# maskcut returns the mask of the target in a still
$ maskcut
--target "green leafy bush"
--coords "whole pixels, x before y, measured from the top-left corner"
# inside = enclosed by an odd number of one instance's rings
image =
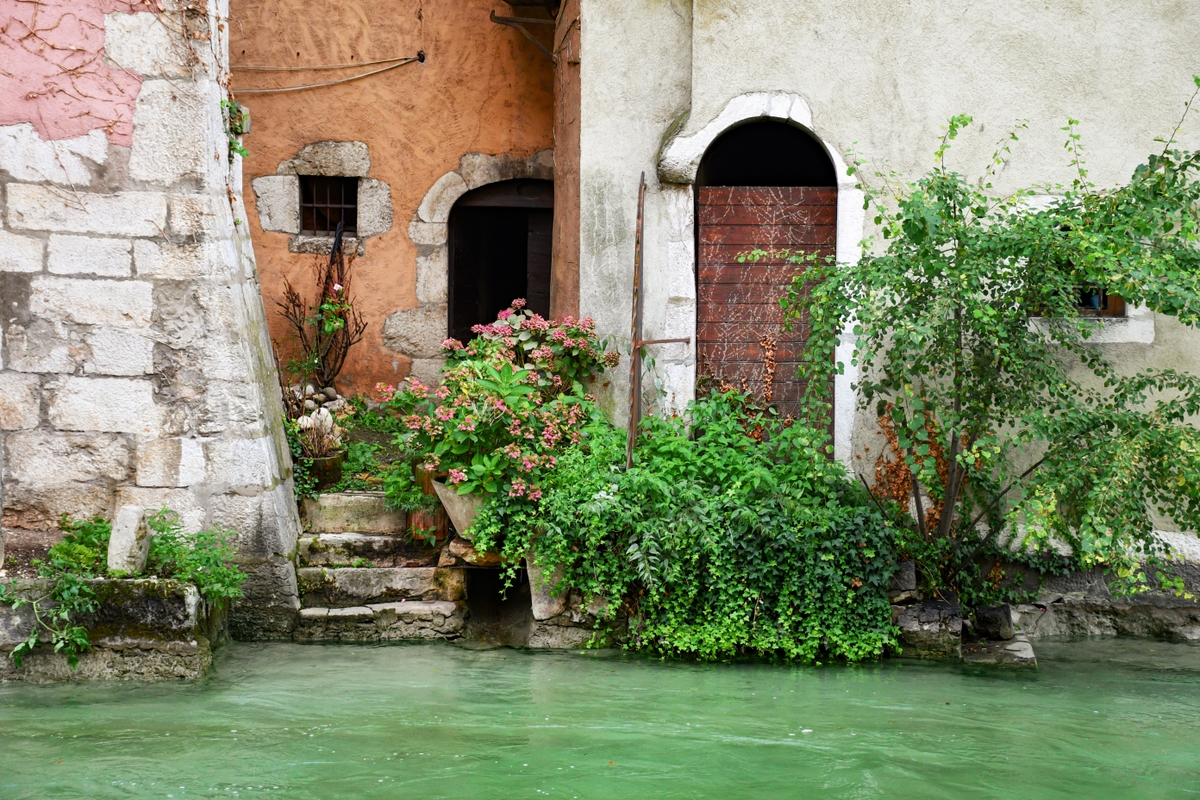
[[[242,596],[241,586],[246,574],[232,562],[236,552],[231,543],[233,532],[219,528],[204,530],[194,534],[186,534],[183,530],[179,514],[164,507],[147,518],[146,524],[154,532],[147,561],[147,572],[163,578],[171,578],[195,585],[207,602],[232,601]]]
[[[624,470],[625,433],[598,419],[584,429],[580,442],[563,453],[556,468],[538,474],[545,493],[540,503],[501,494],[484,507],[472,528],[476,548],[500,547],[511,570],[526,556],[549,573],[561,570],[556,589],[575,588],[605,604],[600,617],[611,622],[626,614],[636,622],[630,644],[652,652],[712,659],[746,655],[768,655],[808,662],[831,656],[852,661],[876,657],[897,643],[886,591],[896,565],[897,524],[848,481],[841,466],[827,457],[827,432],[782,420],[753,406],[749,398],[730,391],[695,402],[685,418],[650,417],[642,423],[633,469]]]
[[[880,249],[868,242],[857,264],[836,264],[796,252],[792,259],[806,266],[783,301],[786,314],[811,326],[800,375],[814,390],[843,368],[833,357],[844,337],[853,340],[852,362],[861,376],[855,387],[864,409],[873,409],[890,440],[892,479],[881,492],[904,508],[915,507],[925,581],[939,590],[981,600],[1002,582],[982,556],[1022,550],[1055,562],[1057,548],[1068,545],[1075,569],[1103,568],[1117,591],[1134,592],[1158,585],[1183,593],[1183,583],[1158,570],[1172,554],[1155,532],[1154,516],[1166,516],[1182,530],[1200,529],[1200,378],[1170,369],[1147,369],[1132,375],[1109,362],[1092,337],[1105,323],[1079,309],[1081,292],[1094,295],[1097,287],[1195,328],[1200,319],[1200,152],[1177,149],[1170,138],[1122,185],[1100,190],[1088,180],[1075,120],[1068,121],[1066,146],[1077,175],[1071,186],[998,194],[990,179],[1007,160],[1007,146],[995,153],[993,170],[972,182],[946,164],[950,146],[972,120],[961,116],[950,119],[930,173],[911,183],[880,171],[865,192],[884,240]],[[1029,202],[1035,193],[1056,194],[1046,203]],[[825,397],[809,397],[818,415]]]

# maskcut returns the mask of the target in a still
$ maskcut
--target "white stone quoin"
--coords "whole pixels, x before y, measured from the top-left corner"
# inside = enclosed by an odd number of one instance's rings
[[[152,538],[152,534],[145,524],[144,511],[141,507],[133,505],[121,506],[113,522],[107,557],[107,567],[110,572],[120,572],[131,576],[140,573],[145,567]]]

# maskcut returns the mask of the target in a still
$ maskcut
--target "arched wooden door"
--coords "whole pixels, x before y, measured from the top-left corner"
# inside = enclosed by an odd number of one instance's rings
[[[789,333],[782,330],[783,316],[779,301],[787,292],[798,267],[782,254],[740,263],[739,256],[755,249],[833,255],[836,241],[836,184],[831,163],[818,143],[801,130],[779,122],[757,122],[727,133],[713,144],[702,163],[697,186],[697,350],[699,379],[744,388],[785,415],[795,415],[805,388],[796,375],[809,330],[807,318],[801,318]]]

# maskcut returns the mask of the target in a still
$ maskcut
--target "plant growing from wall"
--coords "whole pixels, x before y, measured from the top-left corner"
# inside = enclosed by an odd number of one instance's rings
[[[249,110],[236,101],[226,99],[222,99],[220,103],[228,139],[230,159],[235,155],[245,158],[250,155],[241,142],[240,137],[250,132],[250,117]]]
[[[93,580],[107,577],[133,577],[126,575],[109,575],[107,568],[107,554],[112,522],[101,517],[75,521],[65,515],[59,523],[66,536],[51,548],[45,560],[33,562],[39,577],[49,582],[49,590],[33,598],[18,589],[18,583],[0,584],[0,603],[17,609],[28,607],[34,616],[34,624],[29,636],[9,653],[14,665],[20,668],[24,657],[43,645],[50,645],[56,653],[63,653],[72,669],[77,668],[79,656],[90,648],[87,628],[79,624],[81,618],[96,611],[98,603]],[[232,532],[215,528],[188,535],[184,532],[178,514],[165,508],[147,516],[146,524],[154,533],[147,561],[146,574],[193,584],[208,603],[227,603],[240,597],[245,574],[233,561],[235,551],[231,543]]]
[[[1200,530],[1200,431],[1190,422],[1200,409],[1200,378],[1166,368],[1127,374],[1116,369],[1090,340],[1103,323],[1076,308],[1080,287],[1098,287],[1193,327],[1200,321],[1200,154],[1175,148],[1171,139],[1122,185],[1102,191],[1089,182],[1073,120],[1065,128],[1077,178],[1044,208],[1029,204],[1033,190],[997,197],[987,176],[974,184],[946,166],[949,147],[971,118],[954,117],[936,153],[934,170],[916,182],[901,185],[891,174],[875,173],[883,187],[867,191],[885,247],[876,253],[867,245],[857,265],[833,264],[794,254],[806,266],[782,304],[793,316],[802,303],[811,312],[811,332],[802,373],[811,388],[824,385],[834,364],[834,348],[848,323],[853,326],[854,362],[863,376],[856,386],[864,408],[873,408],[893,434],[899,462],[890,493],[913,510],[921,537],[915,549],[928,587],[977,600],[996,577],[979,574],[978,556],[997,543],[1051,554],[1054,542],[1069,544],[1077,568],[1104,567],[1120,590],[1135,591],[1157,580],[1181,592],[1181,584],[1144,570],[1161,565],[1170,554],[1153,532],[1152,513],[1162,513],[1185,529]],[[814,390],[808,399],[812,414],[823,413],[825,399]],[[998,167],[1007,157],[1007,146],[993,159]]]

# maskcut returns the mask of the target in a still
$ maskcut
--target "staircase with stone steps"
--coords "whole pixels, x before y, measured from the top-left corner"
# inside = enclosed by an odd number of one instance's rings
[[[298,543],[297,574],[302,606],[294,638],[298,642],[382,642],[428,639],[451,639],[461,637],[466,621],[466,581],[461,567],[437,566],[441,548],[423,546],[409,540],[404,513],[389,511],[380,492],[325,494],[305,502],[306,533]]]

